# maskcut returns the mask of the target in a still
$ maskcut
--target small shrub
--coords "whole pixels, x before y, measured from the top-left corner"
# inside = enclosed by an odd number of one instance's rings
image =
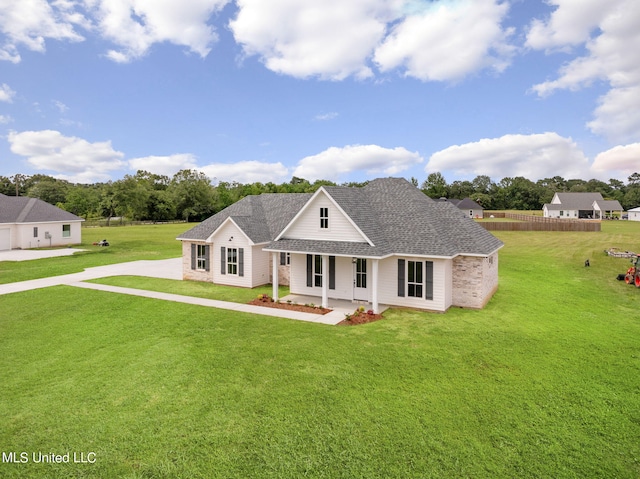
[[[363,306],[359,306],[358,310],[359,312],[363,312],[365,311],[365,307]]]
[[[367,311],[367,315],[374,315],[374,311],[371,309]]]
[[[352,317],[352,315],[348,313],[345,313],[345,320],[350,321],[351,321]]]

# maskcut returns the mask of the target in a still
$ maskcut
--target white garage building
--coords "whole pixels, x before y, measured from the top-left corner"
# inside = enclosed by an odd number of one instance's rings
[[[81,243],[81,224],[84,219],[54,206],[36,198],[24,197],[13,197],[0,194],[0,251],[15,249],[28,249],[33,248],[63,246]]]

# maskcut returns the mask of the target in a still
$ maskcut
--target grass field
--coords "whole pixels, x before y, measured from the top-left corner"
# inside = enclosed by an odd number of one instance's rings
[[[640,223],[606,222],[601,233],[501,232],[500,289],[483,311],[452,309],[444,315],[397,309],[386,311],[384,320],[356,327],[336,327],[256,316],[62,286],[0,297],[0,449],[5,452],[95,454],[94,464],[0,464],[0,477],[156,478],[303,477],[344,478],[464,477],[635,478],[640,477],[640,291],[614,279],[629,263],[605,256],[602,250],[611,247],[640,251]],[[152,289],[175,288],[174,282],[138,282],[138,286]],[[143,255],[144,243],[131,241],[130,256]],[[181,294],[200,294],[187,282]],[[88,255],[78,261],[96,261]],[[589,257],[591,268],[582,266]]]
[[[88,267],[100,266],[128,261],[162,259],[181,256],[181,243],[174,238],[190,228],[189,224],[177,223],[178,224],[111,227],[95,228],[82,228],[83,244],[75,246],[87,251],[68,256],[52,259],[35,260],[27,262],[0,262],[0,284],[78,272]],[[105,238],[110,242],[110,247],[95,246],[91,244]]]

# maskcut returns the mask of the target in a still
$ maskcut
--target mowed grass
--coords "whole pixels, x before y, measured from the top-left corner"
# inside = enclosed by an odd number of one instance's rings
[[[0,297],[0,443],[4,451],[56,453],[96,452],[96,464],[0,464],[0,477],[184,478],[271,477],[381,478],[398,477],[542,477],[637,478],[640,474],[640,291],[614,278],[629,267],[627,261],[604,256],[607,246],[640,251],[640,224],[609,222],[600,233],[501,232],[500,289],[483,311],[452,309],[444,315],[397,309],[387,311],[383,321],[355,327],[338,327],[291,321],[61,286]],[[589,257],[591,268],[582,266]]]
[[[65,274],[80,272],[87,268],[129,261],[161,259],[181,256],[181,242],[174,239],[180,234],[188,230],[194,224],[178,223],[176,224],[82,228],[82,237],[83,243],[73,247],[87,250],[70,256],[28,261],[24,262],[6,261],[0,261],[0,284]],[[110,247],[94,246],[92,243],[106,238],[110,242]]]

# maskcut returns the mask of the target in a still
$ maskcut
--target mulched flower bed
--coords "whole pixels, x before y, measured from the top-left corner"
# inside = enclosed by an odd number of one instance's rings
[[[269,296],[263,296],[265,297],[255,299],[248,303],[252,305],[281,309],[296,311],[310,313],[323,315],[328,313],[332,311],[331,309],[327,309],[320,307],[313,307],[299,304],[287,303],[280,303],[274,302]]]
[[[354,325],[364,324],[383,319],[383,316],[380,314],[370,314],[367,312],[356,311],[348,318],[336,324],[339,325],[343,325],[347,326]]]

